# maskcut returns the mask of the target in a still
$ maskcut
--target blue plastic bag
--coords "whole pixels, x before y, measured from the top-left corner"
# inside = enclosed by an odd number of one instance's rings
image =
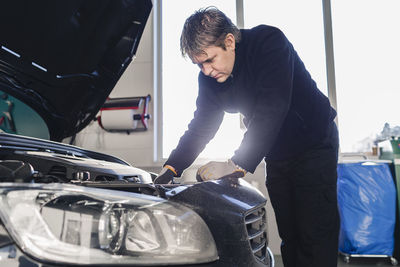
[[[366,162],[364,163],[347,163],[338,165],[338,202],[341,221],[341,226],[339,238],[339,251],[347,254],[372,255],[392,255],[394,246],[394,236],[396,200],[396,191],[393,179],[387,164],[379,163]]]

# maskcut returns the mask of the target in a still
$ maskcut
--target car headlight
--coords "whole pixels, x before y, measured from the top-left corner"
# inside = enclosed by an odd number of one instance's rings
[[[137,194],[59,184],[48,185],[30,184],[1,184],[0,189],[0,217],[12,237],[23,251],[30,256],[42,262],[55,262],[65,264],[136,264],[140,265],[181,264],[205,263],[216,260],[218,257],[214,240],[206,224],[194,211],[181,205],[163,200],[159,198]]]

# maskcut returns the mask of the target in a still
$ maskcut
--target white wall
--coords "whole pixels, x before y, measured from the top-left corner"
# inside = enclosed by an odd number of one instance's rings
[[[113,155],[123,159],[133,165],[156,173],[160,171],[161,167],[161,163],[153,161],[154,142],[153,138],[154,132],[154,119],[149,119],[149,129],[144,132],[134,132],[129,135],[122,133],[110,133],[106,132],[100,128],[97,122],[93,122],[77,135],[75,145],[91,150]],[[127,69],[109,97],[119,97],[142,96],[149,94],[153,97],[153,12],[148,20],[147,24],[139,45],[136,55],[137,56]],[[275,216],[271,205],[268,200],[267,207],[268,228],[269,236],[269,245],[274,254],[280,254],[280,239],[278,235],[275,220]],[[267,197],[267,192],[265,186],[265,171],[263,162],[257,169],[255,173],[246,175],[245,179],[256,187]],[[198,166],[193,166],[185,171],[183,179],[193,179]],[[153,98],[149,107],[149,113],[154,117],[153,106],[155,103]]]

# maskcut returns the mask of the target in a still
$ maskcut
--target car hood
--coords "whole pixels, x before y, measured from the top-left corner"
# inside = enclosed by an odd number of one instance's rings
[[[151,0],[62,0],[54,1],[8,0],[1,3],[0,16],[0,91],[17,99],[33,109],[44,121],[48,128],[50,140],[59,141],[80,131],[92,120],[101,107],[135,54],[152,6]]]

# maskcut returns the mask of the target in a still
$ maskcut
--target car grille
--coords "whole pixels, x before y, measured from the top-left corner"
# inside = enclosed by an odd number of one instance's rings
[[[264,263],[268,264],[267,253],[267,245],[268,245],[266,229],[266,213],[264,207],[259,207],[252,211],[245,216],[245,221],[247,232],[247,237],[250,243],[251,248],[253,253],[258,260]]]

